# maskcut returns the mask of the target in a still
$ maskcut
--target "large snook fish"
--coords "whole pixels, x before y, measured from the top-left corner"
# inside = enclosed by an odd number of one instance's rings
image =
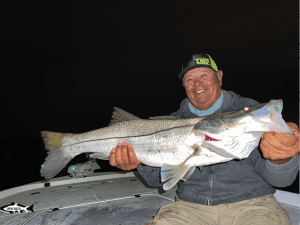
[[[80,134],[58,133],[47,131],[42,131],[42,136],[45,144],[45,148],[49,151],[44,163],[41,167],[41,175],[47,179],[52,178],[68,164],[72,158],[79,154],[87,152],[95,153],[89,157],[108,160],[112,148],[116,146],[118,142],[126,141],[133,146],[138,160],[146,165],[153,167],[161,167],[161,182],[167,181],[163,186],[164,190],[170,189],[181,179],[185,181],[194,171],[196,167],[220,163],[236,159],[242,159],[248,157],[251,152],[258,144],[264,132],[272,131],[282,133],[294,134],[292,130],[287,126],[281,115],[283,104],[282,100],[271,100],[269,103],[259,104],[255,106],[224,113],[220,113],[198,118],[177,119],[169,116],[163,117],[150,117],[150,119],[141,119],[116,107],[112,117],[113,119],[108,127],[103,128]]]

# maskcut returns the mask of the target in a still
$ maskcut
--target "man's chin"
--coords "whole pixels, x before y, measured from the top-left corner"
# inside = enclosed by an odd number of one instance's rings
[[[193,101],[197,104],[204,104],[208,102],[209,98],[207,97],[205,98],[201,97],[203,98],[195,97],[194,96]]]
[[[201,101],[193,100],[195,101],[191,103],[193,103],[193,106],[203,107],[206,103],[207,105],[207,101]]]

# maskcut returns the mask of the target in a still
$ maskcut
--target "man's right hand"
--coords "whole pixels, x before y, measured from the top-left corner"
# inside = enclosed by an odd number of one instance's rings
[[[128,142],[124,142],[122,143],[118,143],[116,147],[111,150],[110,158],[109,161],[110,165],[118,168],[124,170],[130,170],[134,169],[138,166],[142,164],[137,158],[132,145],[127,143]]]

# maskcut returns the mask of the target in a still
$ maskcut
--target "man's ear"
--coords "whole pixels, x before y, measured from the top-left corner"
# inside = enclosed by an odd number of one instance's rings
[[[221,86],[222,86],[222,82],[223,72],[224,71],[220,70],[217,72],[217,77],[219,81]]]

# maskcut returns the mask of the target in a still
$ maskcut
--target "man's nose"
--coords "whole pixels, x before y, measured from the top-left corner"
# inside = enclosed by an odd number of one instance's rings
[[[195,79],[194,81],[194,85],[199,85],[203,83],[204,82],[200,79]]]

